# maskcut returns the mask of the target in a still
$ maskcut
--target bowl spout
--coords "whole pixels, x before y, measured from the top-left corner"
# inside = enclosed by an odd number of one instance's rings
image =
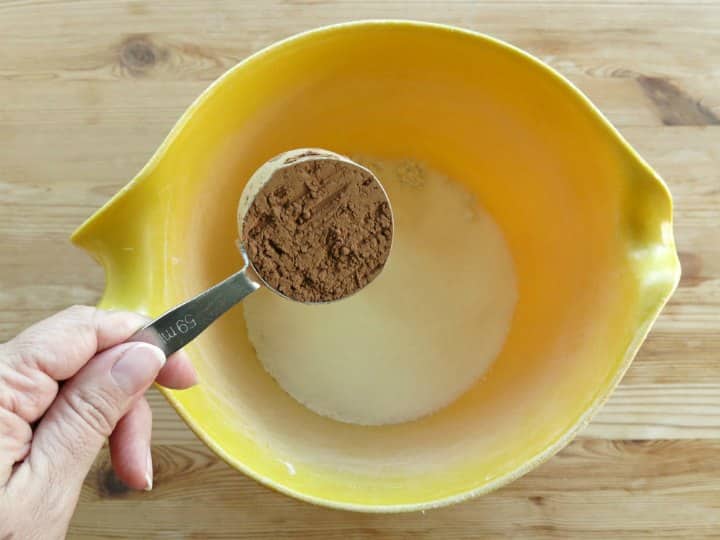
[[[672,198],[664,181],[633,151],[628,151],[629,165],[629,180],[624,186],[622,220],[621,228],[627,243],[625,252],[629,261],[629,266],[636,280],[641,300],[641,320],[648,325],[652,322],[677,287],[682,272],[674,240]]]
[[[123,188],[107,203],[86,220],[71,236],[72,243],[85,250],[102,265],[105,272],[106,286],[99,306],[106,309],[130,309],[142,312],[148,312],[144,294],[153,284],[149,281],[159,279],[148,267],[154,258],[150,256],[152,246],[158,246],[158,236],[163,232],[153,227],[152,219],[154,198],[148,182],[138,176]]]

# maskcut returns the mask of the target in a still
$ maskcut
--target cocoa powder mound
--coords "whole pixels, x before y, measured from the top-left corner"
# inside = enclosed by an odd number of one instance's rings
[[[243,242],[256,272],[270,286],[291,299],[303,302],[328,302],[348,296],[363,288],[379,274],[388,258],[392,241],[393,227],[391,209],[385,193],[376,178],[366,170],[354,164],[334,159],[317,159],[300,161],[276,171],[256,196],[249,208],[242,225]]]

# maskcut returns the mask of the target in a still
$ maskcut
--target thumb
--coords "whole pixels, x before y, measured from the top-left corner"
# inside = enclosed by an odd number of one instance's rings
[[[64,384],[57,397],[41,421],[35,433],[29,458],[31,469],[47,470],[51,479],[60,481],[60,485],[64,490],[76,484],[79,489],[96,456],[120,419],[126,414],[132,405],[152,383],[165,363],[165,356],[159,348],[143,343],[124,343],[104,351],[93,358],[73,377]]]

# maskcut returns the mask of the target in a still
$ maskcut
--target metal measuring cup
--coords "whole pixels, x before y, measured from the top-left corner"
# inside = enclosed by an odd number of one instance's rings
[[[264,163],[252,176],[243,190],[238,207],[238,218],[239,234],[238,247],[243,259],[243,269],[191,299],[171,309],[145,326],[127,340],[131,342],[144,342],[157,346],[168,356],[177,351],[194,339],[219,317],[250,294],[263,286],[286,299],[297,301],[283,294],[268,284],[256,271],[242,242],[245,217],[256,197],[266,183],[281,169],[306,161],[330,160],[340,162],[349,163],[366,171],[380,186],[387,200],[387,195],[377,178],[370,170],[341,155],[322,149],[296,149],[281,154]],[[309,305],[323,302],[304,302]]]

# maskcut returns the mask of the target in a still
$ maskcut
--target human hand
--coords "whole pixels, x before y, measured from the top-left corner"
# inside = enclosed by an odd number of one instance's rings
[[[104,311],[84,306],[75,306],[34,325],[0,347],[0,538],[47,539],[64,537],[77,502],[83,481],[108,436],[112,463],[117,476],[131,488],[152,489],[152,464],[150,451],[151,410],[143,395],[153,381],[170,388],[185,389],[196,383],[196,374],[187,356],[180,351],[166,360],[161,350],[145,343],[124,343],[145,321],[134,313]]]

